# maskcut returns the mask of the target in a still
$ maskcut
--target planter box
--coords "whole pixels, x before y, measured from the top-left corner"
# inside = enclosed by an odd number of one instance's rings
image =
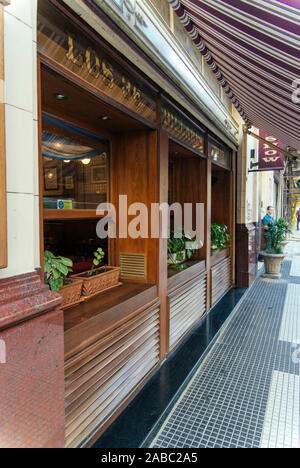
[[[281,276],[280,272],[282,263],[286,255],[282,254],[269,254],[265,252],[261,252],[262,257],[263,256],[265,267],[266,272],[263,276],[263,277],[273,279],[277,279],[281,278]]]
[[[215,248],[217,249],[211,249],[211,260],[212,266],[224,259],[230,255],[230,253],[228,249],[219,249]]]
[[[79,302],[81,297],[82,291],[83,280],[81,279],[69,278],[65,281],[65,285],[60,289],[59,293],[62,297],[63,299],[62,308],[75,304]]]
[[[82,292],[83,296],[90,296],[92,295],[110,288],[114,286],[118,286],[119,284],[120,268],[108,266],[109,267],[102,267],[79,274],[73,277],[83,280],[83,285]],[[91,272],[94,276],[88,276]]]

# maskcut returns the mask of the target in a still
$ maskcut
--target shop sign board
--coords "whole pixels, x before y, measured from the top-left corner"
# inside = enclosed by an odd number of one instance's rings
[[[269,146],[268,143],[269,142],[279,148],[284,148],[283,143],[275,137],[264,132],[260,130],[258,135],[267,141],[259,141],[259,149],[258,168],[260,171],[264,171],[283,170],[284,168],[284,155],[278,150],[273,147]]]

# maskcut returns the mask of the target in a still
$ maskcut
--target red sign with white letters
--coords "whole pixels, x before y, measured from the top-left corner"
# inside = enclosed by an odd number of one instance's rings
[[[284,168],[284,154],[272,147],[266,143],[269,142],[279,148],[284,148],[283,143],[273,136],[269,135],[264,132],[260,130],[258,135],[266,140],[268,142],[259,141],[259,149],[258,168],[260,171],[264,171],[283,170]]]

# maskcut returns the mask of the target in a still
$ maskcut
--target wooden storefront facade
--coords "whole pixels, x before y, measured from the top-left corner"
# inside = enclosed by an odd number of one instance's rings
[[[48,348],[58,350],[53,361],[53,388],[61,388],[62,370],[64,366],[65,418],[65,447],[90,446],[130,402],[161,365],[203,319],[213,306],[235,284],[235,152],[162,89],[159,83],[153,81],[105,41],[86,23],[62,2],[57,0],[40,0],[38,4],[38,25],[37,36],[39,163],[40,261],[43,266],[45,250],[72,259],[78,273],[90,268],[92,252],[101,246],[105,254],[105,264],[120,268],[120,285],[65,309],[61,308],[59,295],[48,290],[43,283],[43,268],[29,277],[36,300],[43,298],[43,307],[27,313],[38,321],[42,310],[64,330],[63,337],[57,332],[57,341]],[[123,235],[101,240],[96,234],[98,224],[104,215],[96,214],[99,203],[111,203],[116,209],[116,232],[124,219],[127,226],[137,215],[124,209],[142,202],[150,214],[153,205],[178,203],[182,207],[187,204],[204,206],[204,230],[203,244],[185,264],[184,269],[168,268],[168,238],[150,235],[132,238]],[[211,249],[211,223],[227,225],[231,239],[229,250],[215,251]],[[25,279],[0,282],[0,291],[9,291],[5,304],[24,298]],[[57,156],[63,144],[80,148],[87,154],[86,158],[70,160]],[[7,229],[2,222],[0,229],[1,246]],[[0,266],[5,267],[6,251],[1,250]],[[61,439],[63,412],[58,404],[60,414],[59,423]],[[162,216],[154,230],[163,232]],[[122,206],[120,195],[126,195],[127,207]],[[5,163],[5,156],[0,151],[0,168]],[[0,186],[5,200],[5,182],[0,180]],[[16,325],[26,318],[21,315],[15,319]],[[0,42],[0,80],[2,55]],[[0,207],[2,211],[2,193],[0,193]],[[64,345],[64,361],[60,354]],[[0,121],[2,109],[0,101]]]
[[[88,230],[95,229],[97,221],[96,204],[76,205],[75,209],[60,210],[49,205],[49,192],[45,188],[45,159],[42,154],[42,133],[51,132],[64,136],[59,121],[89,133],[89,137],[72,136],[76,140],[87,144],[91,142],[91,135],[99,135],[107,144],[107,172],[105,194],[98,200],[113,203],[117,210],[117,220],[122,214],[123,207],[119,206],[119,194],[126,194],[128,204],[143,202],[150,211],[152,204],[171,203],[203,203],[205,208],[205,228],[204,245],[182,271],[167,268],[167,238],[122,238],[110,239],[102,246],[106,253],[108,264],[121,267],[121,286],[103,293],[64,311],[65,335],[66,447],[89,445],[115,418],[168,356],[233,284],[233,241],[230,249],[212,255],[210,243],[210,227],[212,221],[228,225],[230,234],[234,233],[233,160],[232,151],[171,99],[154,83],[123,58],[68,9],[56,2],[56,8],[48,2],[40,2],[38,21],[38,58],[40,82],[40,127],[41,133],[40,180],[41,232],[41,260],[45,248],[50,245],[54,250],[57,233],[61,230],[70,235],[69,242],[73,247],[80,245],[70,231],[78,232],[82,236],[80,224]],[[60,198],[67,195],[54,193],[53,197]],[[64,135],[71,136],[68,128]]]

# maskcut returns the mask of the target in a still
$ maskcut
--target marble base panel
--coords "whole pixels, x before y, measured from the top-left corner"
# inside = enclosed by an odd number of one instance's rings
[[[64,446],[64,350],[63,313],[59,308],[61,301],[60,296],[52,292],[42,284],[38,273],[34,273],[0,281],[0,448],[59,448]]]

